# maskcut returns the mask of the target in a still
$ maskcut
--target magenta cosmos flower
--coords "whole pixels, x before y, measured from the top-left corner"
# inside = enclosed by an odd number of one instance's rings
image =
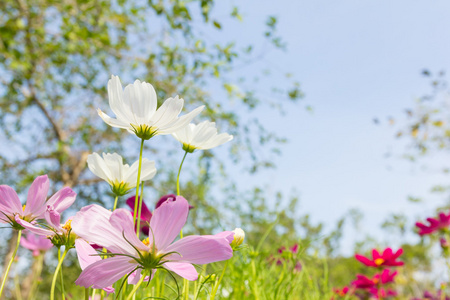
[[[431,234],[437,231],[440,231],[446,229],[450,226],[450,212],[447,216],[445,213],[439,213],[439,216],[436,218],[428,218],[426,219],[430,225],[426,225],[420,222],[416,222],[416,227],[420,228],[419,229],[419,235],[424,235]]]
[[[368,289],[393,282],[396,275],[397,275],[397,271],[391,273],[389,269],[384,269],[382,273],[381,274],[379,273],[375,274],[372,278],[369,278],[363,275],[359,274],[357,275],[357,279],[352,282],[352,286],[353,286],[358,289]]]
[[[109,251],[108,258],[96,262],[86,267],[75,282],[80,286],[98,288],[106,288],[127,274],[135,273],[133,284],[137,282],[141,276],[141,272],[153,275],[157,269],[164,269],[177,274],[189,280],[196,280],[199,276],[193,264],[205,264],[230,259],[233,253],[230,243],[233,239],[234,232],[227,231],[211,236],[187,236],[173,243],[187,220],[189,208],[188,202],[182,197],[178,196],[174,198],[170,198],[155,210],[149,223],[150,227],[150,236],[143,241],[139,240],[135,234],[132,217],[126,209],[119,209],[111,212],[97,205],[91,205],[83,208],[73,219],[72,228],[78,236],[92,243],[103,246]]]
[[[20,245],[27,249],[31,250],[33,255],[34,256],[38,256],[42,253],[50,249],[53,245],[51,241],[46,237],[37,235],[31,233],[27,233],[25,237],[23,237],[20,241]]]
[[[10,187],[6,185],[0,185],[0,222],[11,224],[13,228],[19,229],[23,229],[22,223],[20,225],[21,220],[30,223],[40,219],[47,218],[48,214],[59,214],[70,206],[75,200],[77,194],[67,187],[60,190],[47,200],[47,196],[49,188],[49,181],[47,175],[38,176],[33,182],[29,189],[26,203],[23,207],[16,192]]]
[[[361,262],[367,266],[375,267],[379,267],[388,266],[386,267],[395,266],[402,266],[404,263],[401,261],[397,261],[397,258],[403,253],[403,249],[400,248],[399,250],[394,253],[393,252],[391,248],[386,248],[381,255],[376,249],[372,249],[372,259],[370,259],[361,255],[357,254],[355,256],[356,259]]]

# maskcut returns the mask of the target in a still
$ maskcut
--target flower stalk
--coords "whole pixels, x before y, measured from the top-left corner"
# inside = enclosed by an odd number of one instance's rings
[[[186,157],[189,152],[187,151],[186,150],[180,165],[179,168],[177,178],[177,196],[180,196],[180,175],[183,164]]]
[[[0,290],[0,298],[1,298],[8,276],[11,266],[15,258],[18,248],[20,244],[21,234],[22,236],[22,230],[19,230],[17,239],[16,246],[9,262],[3,279]]]
[[[135,204],[133,218],[134,224],[136,224],[137,211],[138,207],[138,200],[140,203],[142,199],[140,198],[139,197],[139,188],[141,172],[142,162],[142,158],[144,142],[146,140],[142,139],[141,140],[140,150],[139,161],[137,178],[136,193],[135,200]],[[138,228],[136,233],[138,237],[139,235],[139,228]],[[141,203],[139,207],[141,207],[142,204]]]
[[[126,299],[126,300],[130,300],[134,298],[135,297],[133,297],[140,286],[144,280],[146,276],[146,275],[144,271],[140,279]]]
[[[53,278],[51,287],[51,291],[50,300],[54,300],[55,299],[54,294],[56,283],[57,276],[67,253],[68,253],[69,248],[67,247],[66,247],[61,257],[55,270]]]
[[[225,263],[223,270],[219,278],[216,282],[214,286],[213,291],[212,291],[210,300],[214,300],[219,286],[223,278],[227,268],[229,259]]]

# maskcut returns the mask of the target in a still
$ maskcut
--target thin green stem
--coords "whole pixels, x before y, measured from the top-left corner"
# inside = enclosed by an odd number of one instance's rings
[[[18,233],[17,239],[16,246],[10,260],[5,273],[1,286],[0,291],[0,300],[5,286],[11,266],[15,258],[18,248],[20,244],[21,234],[22,234],[22,230],[19,230]]]
[[[118,196],[116,194],[113,208],[113,211],[116,209],[118,200]]]
[[[180,165],[179,168],[177,178],[177,194],[179,197],[180,193],[180,175],[183,164],[186,157],[188,153],[187,150],[184,155]]]
[[[84,296],[85,300],[89,300],[89,288],[85,288],[85,298]]]
[[[137,215],[138,203],[141,199],[138,194],[139,192],[140,177],[141,173],[142,162],[142,158],[144,142],[146,140],[142,139],[141,142],[140,148],[139,163],[138,168],[137,183],[136,188],[135,203],[133,217],[134,225],[135,225],[137,220],[136,219]],[[137,227],[137,235],[139,231],[139,230]]]
[[[96,292],[97,290],[93,288],[92,297],[92,299],[95,299]]]
[[[65,300],[64,282],[63,279],[63,266],[61,265],[59,274],[60,272],[61,287],[62,299]],[[58,250],[58,262],[61,258],[61,251],[59,247]]]
[[[211,294],[210,300],[214,300],[219,286],[223,278],[227,268],[229,259],[225,263],[223,270],[220,276],[218,281],[215,284],[213,290]]]
[[[56,283],[57,276],[61,267],[65,257],[68,252],[69,248],[67,247],[66,247],[61,257],[55,270],[53,278],[51,287],[51,291],[50,300],[54,300],[54,294]]]
[[[138,216],[137,223],[137,236],[139,239],[140,232],[140,228],[141,214],[142,206],[144,195],[144,184],[142,181],[141,186],[141,191],[139,199],[140,199],[139,204]]]
[[[133,289],[126,299],[126,300],[130,300],[132,299],[134,294],[135,294],[139,287],[142,283],[144,280],[146,276],[145,272],[142,272],[141,278],[140,278],[139,282],[135,285]]]

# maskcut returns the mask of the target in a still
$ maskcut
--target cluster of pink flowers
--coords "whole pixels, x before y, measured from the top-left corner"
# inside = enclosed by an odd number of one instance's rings
[[[277,249],[277,251],[278,255],[276,256],[271,255],[269,259],[270,262],[280,266],[282,265],[286,265],[290,268],[291,268],[293,272],[299,272],[302,270],[302,266],[301,262],[297,259],[299,252],[299,244],[296,243],[290,247],[286,248],[287,247],[283,246]]]
[[[370,277],[360,274],[356,274],[356,279],[352,281],[350,285],[343,288],[338,288],[334,289],[335,297],[339,297],[344,298],[351,294],[356,296],[361,299],[384,299],[395,296],[398,294],[388,286],[394,282],[395,277],[398,273],[397,271],[393,271],[388,268],[402,266],[404,262],[397,260],[403,252],[402,248],[395,252],[390,248],[386,248],[381,254],[377,249],[372,249],[372,259],[358,254],[354,255],[356,259],[365,265],[369,267],[377,268],[379,271]]]
[[[442,249],[445,256],[450,256],[450,242],[447,235],[449,233],[450,221],[450,213],[446,214],[442,212],[438,216],[434,218],[430,217],[426,219],[429,225],[424,224],[421,222],[416,222],[416,226],[418,229],[418,234],[421,236],[436,234],[440,235],[439,236],[440,245]]]
[[[137,80],[123,90],[119,78],[113,75],[108,84],[108,91],[110,108],[116,115],[115,119],[98,110],[100,117],[111,126],[126,129],[141,139],[141,144],[139,160],[130,166],[123,163],[122,157],[116,153],[105,153],[101,156],[96,153],[89,155],[87,162],[89,168],[94,174],[108,182],[115,197],[114,207],[112,211],[95,204],[86,206],[63,222],[62,215],[75,201],[76,193],[68,187],[63,188],[47,199],[50,184],[47,175],[38,176],[30,186],[26,203],[23,207],[15,190],[7,185],[0,185],[0,222],[9,224],[17,233],[21,245],[33,251],[33,255],[37,256],[54,246],[58,248],[58,264],[53,277],[50,299],[54,299],[56,278],[66,254],[71,249],[75,247],[82,271],[75,284],[87,288],[102,289],[109,293],[115,292],[112,284],[122,278],[130,284],[137,285],[127,299],[133,296],[142,281],[150,281],[158,269],[176,274],[190,281],[197,280],[198,274],[194,266],[230,259],[244,238],[242,229],[237,242],[233,231],[224,231],[214,235],[201,235],[182,236],[181,231],[186,222],[191,208],[187,200],[180,195],[179,180],[180,172],[177,181],[177,195],[172,194],[164,196],[156,203],[155,211],[151,212],[138,194],[140,183],[152,179],[156,173],[155,162],[144,159],[142,153],[144,142],[155,136],[172,134],[181,144],[186,153],[180,166],[179,173],[187,154],[199,150],[210,149],[230,141],[233,137],[226,133],[218,134],[214,122],[205,121],[198,125],[188,123],[203,110],[202,106],[183,116],[179,116],[185,101],[178,97],[167,99],[158,109],[156,92],[151,84]],[[126,201],[132,211],[117,207],[117,199],[136,187],[136,195]],[[0,299],[3,292],[8,274],[19,244],[17,244],[0,288]],[[146,235],[144,239],[139,238],[141,232]],[[23,231],[25,238],[20,239]]]

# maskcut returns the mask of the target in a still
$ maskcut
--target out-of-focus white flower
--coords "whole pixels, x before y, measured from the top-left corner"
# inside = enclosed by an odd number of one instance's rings
[[[240,228],[234,228],[236,229],[232,231],[234,232],[234,237],[232,243],[231,241],[231,246],[234,250],[235,249],[242,244],[245,238],[245,232]]]
[[[112,76],[108,83],[109,106],[116,116],[116,119],[112,118],[98,109],[99,116],[110,126],[126,129],[140,138],[146,140],[156,135],[161,135],[170,134],[188,125],[191,120],[203,110],[204,106],[201,106],[186,114],[180,117],[179,116],[185,101],[177,96],[174,98],[168,98],[157,110],[157,98],[155,90],[151,84],[137,80],[132,84],[127,85],[123,91],[119,76]]]
[[[192,153],[195,149],[199,149],[204,150],[213,148],[225,143],[233,139],[233,136],[227,133],[218,134],[217,129],[214,122],[205,121],[196,125],[192,123],[185,127],[179,130],[172,134],[175,138],[183,144],[183,150],[187,151]]]
[[[88,155],[87,163],[90,170],[96,175],[109,183],[114,194],[118,196],[121,196],[125,194],[131,189],[136,187],[138,172],[138,166],[139,162],[137,161],[130,166],[127,164],[123,164],[123,160],[121,156],[116,153],[111,154],[107,153],[103,153],[103,157],[96,153]],[[157,171],[155,167],[155,162],[144,158],[142,159],[141,176],[140,181],[146,181],[152,179],[155,175]]]

